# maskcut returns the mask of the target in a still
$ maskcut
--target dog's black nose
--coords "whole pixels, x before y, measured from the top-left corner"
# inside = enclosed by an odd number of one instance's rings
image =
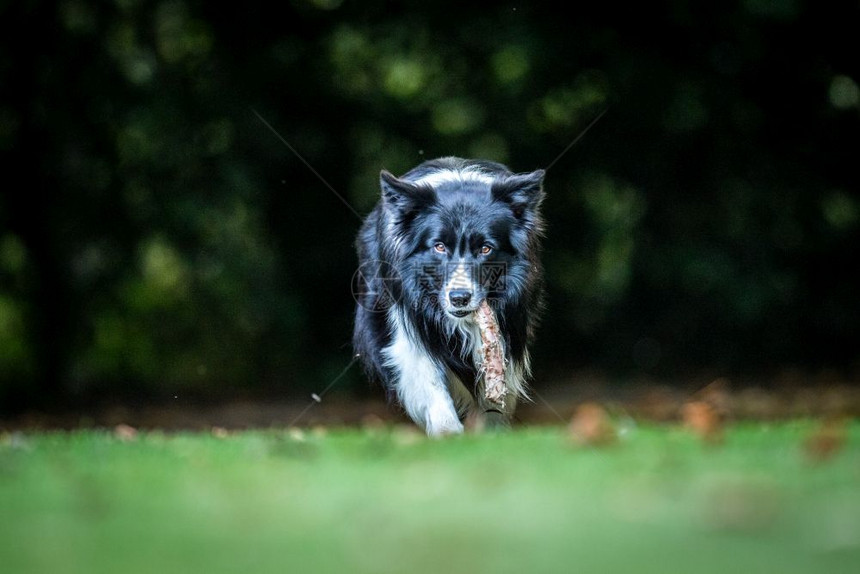
[[[455,290],[451,290],[449,293],[449,297],[451,304],[455,307],[459,308],[464,307],[468,305],[472,295],[471,291],[462,289]]]

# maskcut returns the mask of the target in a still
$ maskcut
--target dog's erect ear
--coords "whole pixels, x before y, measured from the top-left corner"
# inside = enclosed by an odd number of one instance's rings
[[[415,211],[432,202],[434,193],[430,187],[415,184],[398,178],[386,170],[382,170],[380,174],[380,182],[383,203],[386,208],[402,215]]]
[[[526,213],[533,213],[539,206],[544,196],[542,186],[545,170],[540,169],[529,173],[515,174],[494,183],[492,187],[492,193],[495,200],[504,202],[509,204],[514,215],[518,219],[522,219]]]

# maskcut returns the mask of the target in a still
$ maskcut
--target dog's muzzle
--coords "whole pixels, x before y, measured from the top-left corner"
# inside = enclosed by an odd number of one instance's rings
[[[471,290],[463,289],[457,289],[449,291],[448,296],[451,306],[456,309],[461,309],[468,306],[472,298],[472,294]]]
[[[455,267],[450,268],[445,287],[446,306],[446,310],[450,315],[458,318],[462,318],[474,311],[474,298],[473,271],[472,266],[462,262]]]

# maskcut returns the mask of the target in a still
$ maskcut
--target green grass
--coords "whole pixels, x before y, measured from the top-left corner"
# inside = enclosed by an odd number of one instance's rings
[[[860,572],[860,421],[850,425],[845,446],[828,462],[810,463],[800,446],[813,427],[812,421],[731,426],[721,447],[709,447],[677,427],[642,426],[631,430],[618,445],[606,448],[572,447],[561,428],[526,428],[503,434],[474,435],[431,441],[400,430],[336,430],[299,437],[285,431],[249,431],[219,439],[206,433],[142,433],[127,443],[104,431],[0,435],[0,573],[248,573],[365,572],[381,573],[572,572],[714,572],[819,573]]]

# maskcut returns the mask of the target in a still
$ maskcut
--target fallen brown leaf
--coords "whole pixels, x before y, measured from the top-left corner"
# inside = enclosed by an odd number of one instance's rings
[[[124,442],[128,442],[136,439],[139,432],[133,427],[129,425],[120,423],[114,427],[114,436],[120,440]]]
[[[846,432],[844,419],[833,417],[824,420],[812,435],[806,439],[803,446],[806,457],[813,462],[824,462],[832,458],[844,445],[846,438]]]
[[[598,404],[589,402],[581,405],[577,408],[568,426],[569,436],[573,442],[580,445],[603,446],[614,443],[617,437],[614,425],[605,408]]]
[[[729,379],[723,377],[712,380],[712,382],[706,385],[693,395],[693,400],[699,400],[708,404],[723,421],[730,417],[734,410],[733,400],[730,391],[731,383]]]
[[[361,428],[368,430],[380,430],[386,428],[386,423],[384,419],[378,415],[374,413],[365,413],[361,418]]]
[[[704,401],[688,401],[682,408],[682,418],[684,427],[695,434],[705,442],[713,444],[721,442],[723,438],[723,427],[721,418],[715,409],[711,405]]]

